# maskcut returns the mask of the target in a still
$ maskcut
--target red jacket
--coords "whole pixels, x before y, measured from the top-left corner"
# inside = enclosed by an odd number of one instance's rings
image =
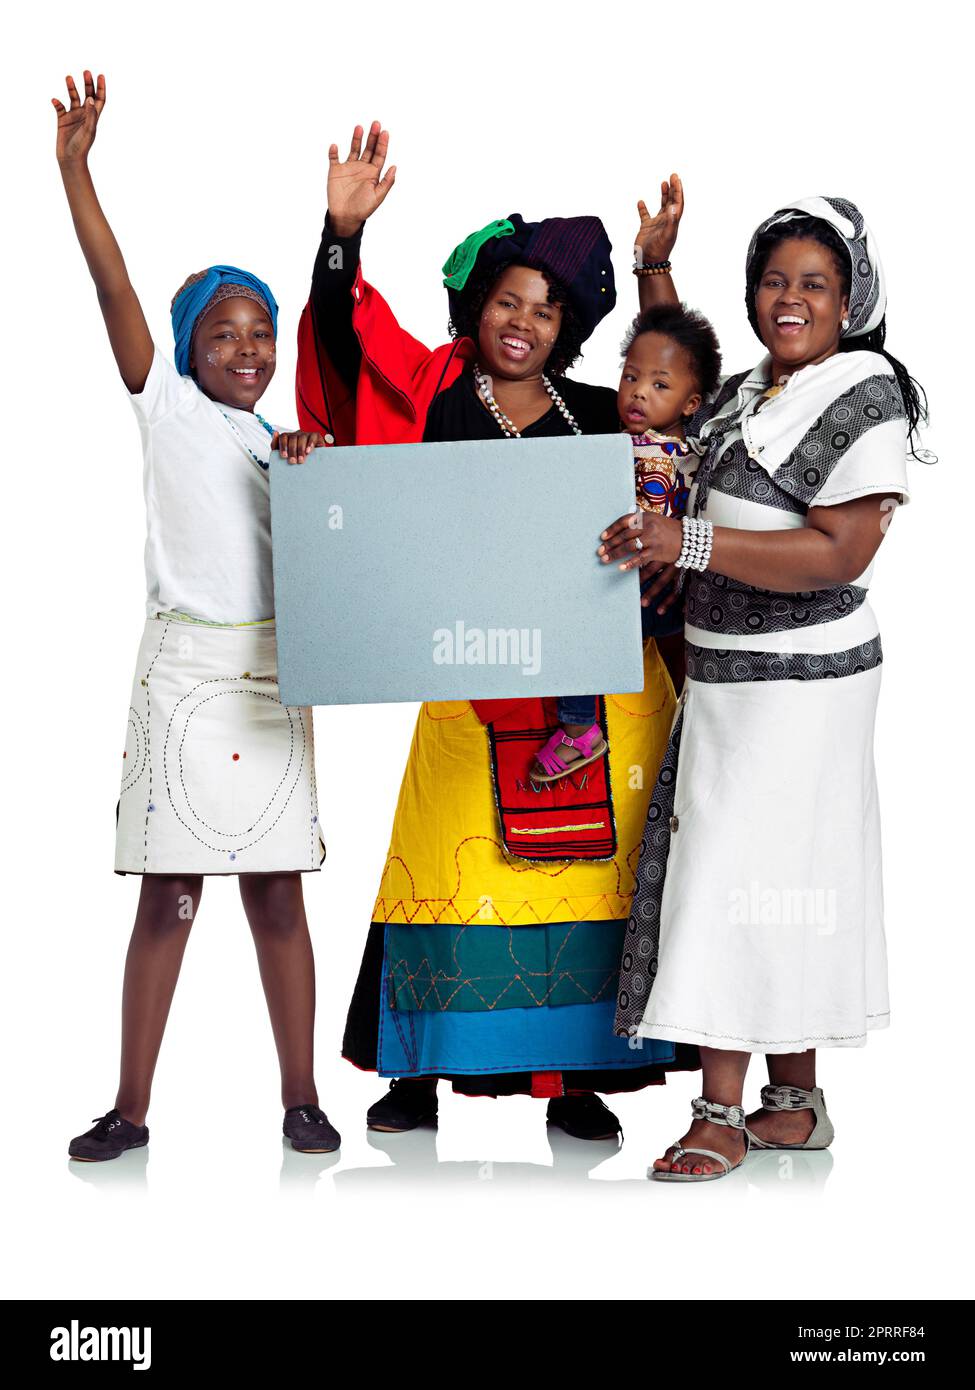
[[[352,290],[352,325],[363,354],[356,389],[352,393],[330,362],[322,342],[315,334],[310,303],[305,306],[299,323],[296,392],[299,424],[302,430],[317,430],[331,434],[338,445],[422,442],[428,408],[437,394],[452,385],[474,354],[474,344],[466,337],[430,350],[402,328],[378,290],[364,281],[359,266]]]

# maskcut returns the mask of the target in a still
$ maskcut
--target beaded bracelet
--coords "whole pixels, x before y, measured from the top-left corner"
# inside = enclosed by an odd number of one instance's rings
[[[634,264],[632,269],[634,274],[638,276],[669,274],[672,268],[672,263],[669,259],[664,261],[644,264]]]
[[[683,540],[679,555],[675,562],[676,567],[683,569],[688,568],[704,572],[708,568],[713,544],[713,523],[707,520],[685,516],[682,520]]]

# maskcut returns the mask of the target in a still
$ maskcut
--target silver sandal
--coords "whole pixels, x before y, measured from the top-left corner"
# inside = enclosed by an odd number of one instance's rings
[[[809,1109],[814,1112],[815,1124],[807,1140],[801,1143],[768,1143],[746,1128],[746,1132],[754,1148],[766,1150],[824,1150],[832,1143],[834,1136],[834,1127],[827,1113],[822,1088],[816,1087],[809,1090],[787,1085],[765,1085],[761,1091],[762,1109],[770,1111],[787,1111]]]
[[[696,1146],[686,1150],[679,1140],[673,1146],[672,1162],[678,1162],[685,1157],[702,1155],[720,1165],[720,1171],[708,1173],[685,1173],[663,1170],[648,1169],[648,1177],[657,1180],[691,1182],[711,1181],[726,1176],[740,1166],[749,1152],[751,1138],[745,1124],[745,1112],[741,1106],[724,1106],[700,1097],[692,1101],[692,1114],[694,1119],[706,1120],[717,1125],[723,1125],[742,1131],[745,1143],[744,1152],[738,1162],[734,1164],[724,1155],[716,1151]]]

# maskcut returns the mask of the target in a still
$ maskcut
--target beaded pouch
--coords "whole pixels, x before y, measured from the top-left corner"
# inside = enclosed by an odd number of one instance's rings
[[[568,771],[565,777],[543,787],[532,782],[530,771],[541,743],[559,727],[554,699],[524,699],[512,702],[506,710],[488,724],[491,770],[503,846],[507,854],[533,861],[611,860],[616,854],[617,840],[608,755],[576,772]],[[596,722],[607,739],[605,698],[599,696]]]

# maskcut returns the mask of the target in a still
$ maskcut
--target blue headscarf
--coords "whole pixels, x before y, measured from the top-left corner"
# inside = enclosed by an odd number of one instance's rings
[[[240,286],[249,297],[256,298],[267,307],[276,337],[278,306],[268,286],[255,276],[239,268],[227,265],[216,265],[209,268],[179,291],[172,302],[171,313],[175,345],[175,364],[180,375],[188,375],[190,368],[190,352],[193,333],[199,321],[210,306],[217,292],[225,285]]]

